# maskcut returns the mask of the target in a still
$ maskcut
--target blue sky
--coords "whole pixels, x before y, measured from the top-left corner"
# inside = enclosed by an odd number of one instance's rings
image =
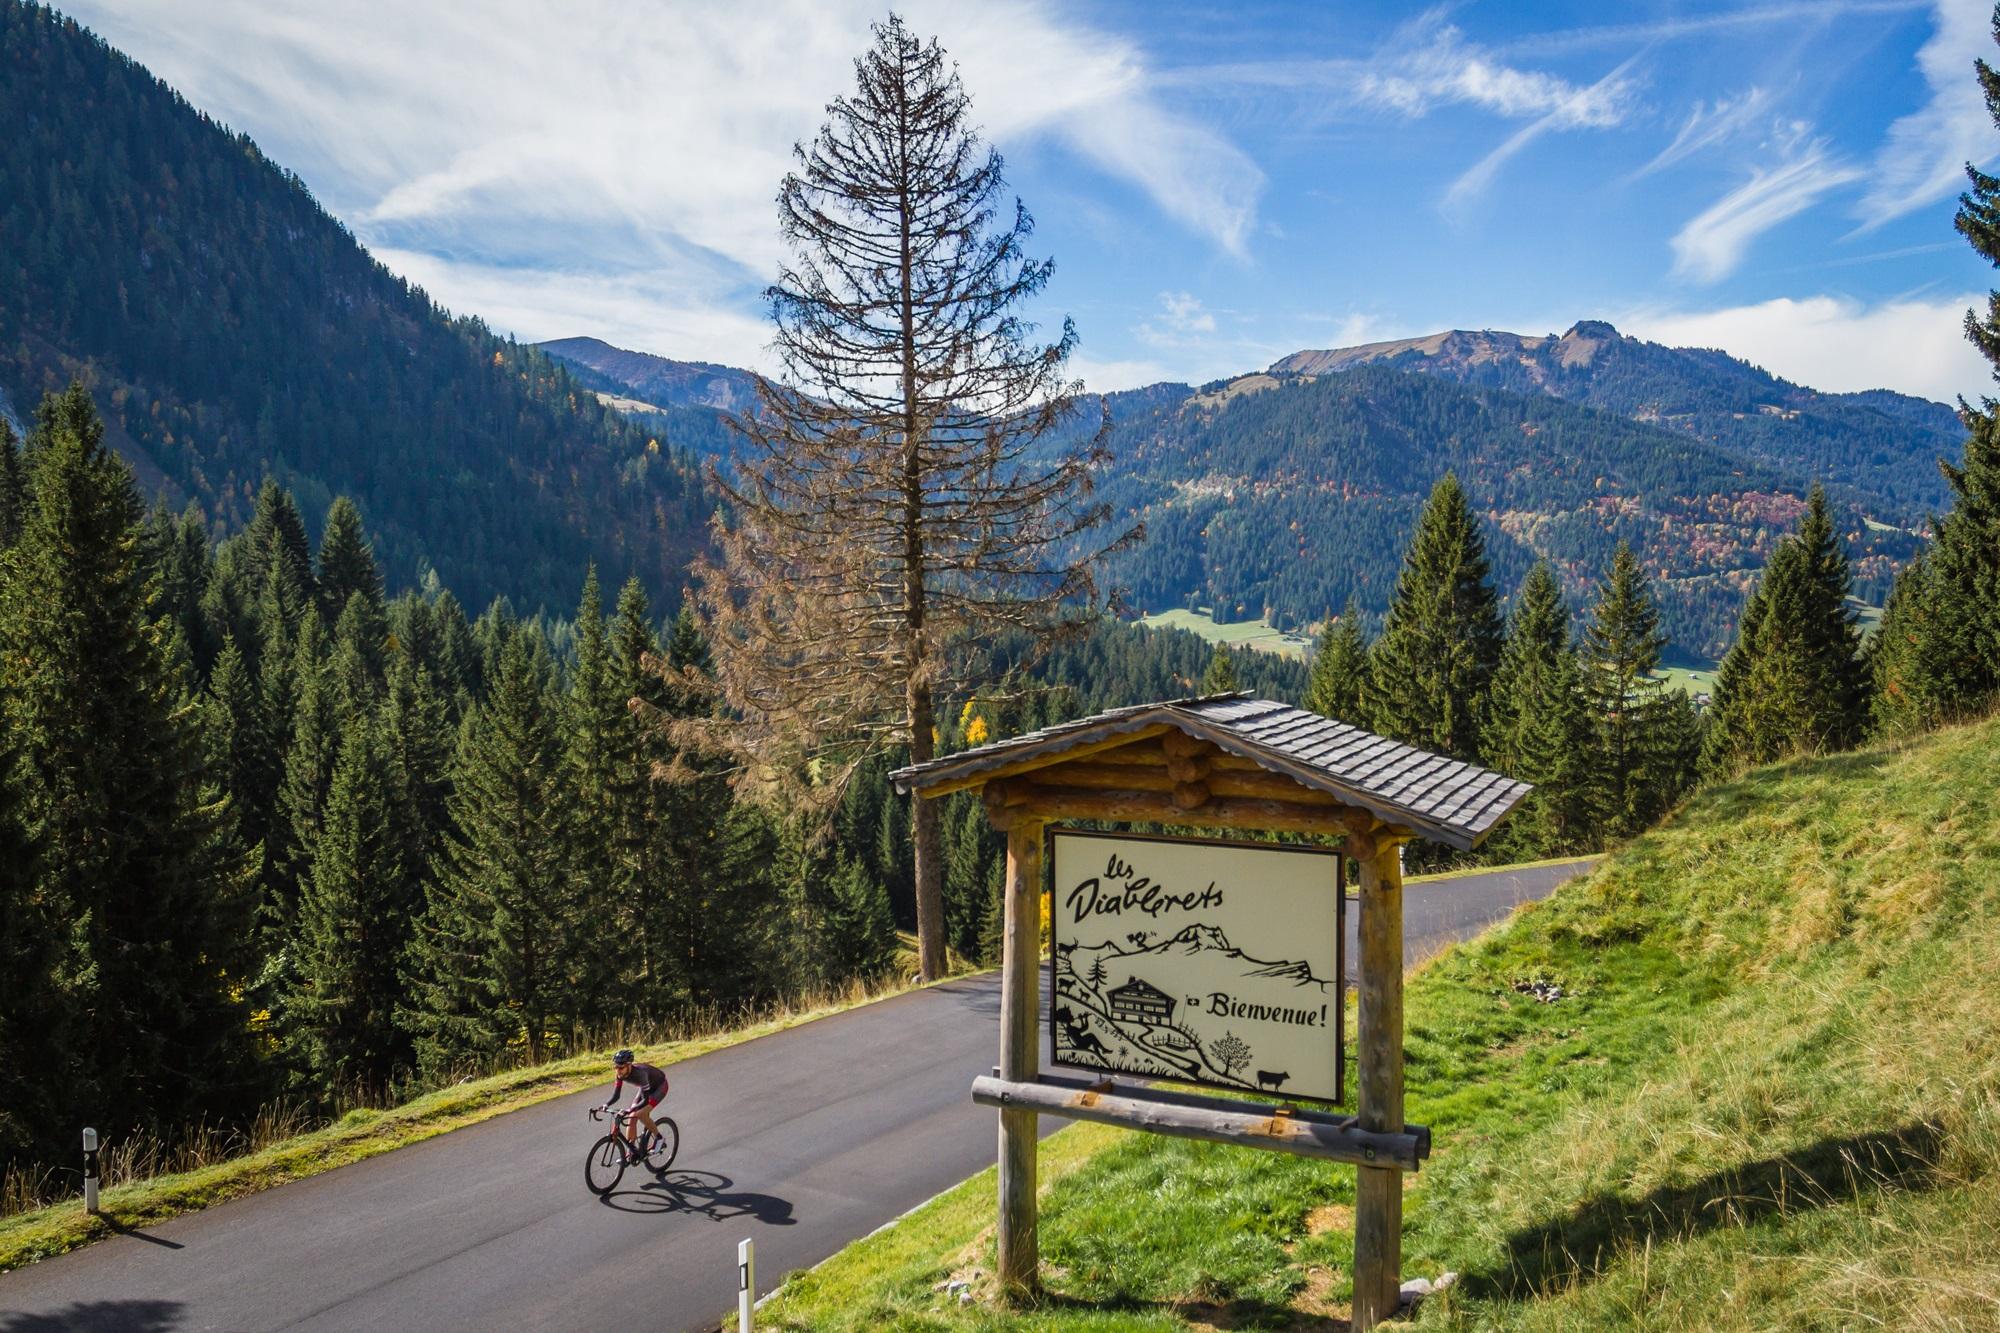
[[[1083,337],[1076,367],[1094,389],[1241,374],[1291,351],[1476,326],[1543,334],[1591,317],[1664,342],[1719,346],[1817,388],[1891,387],[1939,398],[1992,391],[1986,369],[1957,331],[1964,309],[1995,281],[1950,227],[1963,161],[1993,162],[2000,140],[1970,74],[1973,57],[1996,55],[1987,0],[1771,0],[1765,3],[1202,4],[999,1],[905,5],[910,24],[945,41],[1058,270],[1042,315],[1072,314]],[[83,0],[67,10],[291,168],[378,256],[450,306],[527,340],[585,334],[674,357],[768,366],[759,295],[780,256],[772,199],[793,142],[814,132],[881,9],[837,0],[768,0],[753,6],[479,3]]]

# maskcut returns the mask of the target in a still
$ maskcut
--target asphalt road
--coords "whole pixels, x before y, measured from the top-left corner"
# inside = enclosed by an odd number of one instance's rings
[[[735,1303],[737,1241],[755,1238],[760,1293],[993,1162],[995,1115],[969,1102],[968,1083],[997,1060],[998,977],[989,973],[879,1002],[674,1066],[667,1108],[683,1131],[680,1162],[662,1181],[635,1170],[607,1202],[588,1194],[581,1179],[586,1147],[600,1131],[584,1114],[609,1088],[578,1094],[0,1276],[0,1333],[76,1330],[495,1330],[637,1326],[660,1331],[709,1328]],[[1585,867],[1566,866],[1465,877],[1406,889],[1407,962],[1482,928]]]

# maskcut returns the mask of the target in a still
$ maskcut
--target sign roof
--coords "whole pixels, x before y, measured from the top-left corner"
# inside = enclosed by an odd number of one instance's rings
[[[1299,708],[1240,692],[1128,706],[897,770],[891,776],[900,791],[922,793],[937,786],[1011,768],[1033,758],[1056,763],[1067,752],[1166,724],[1310,787],[1325,791],[1382,819],[1462,850],[1471,850],[1531,789],[1530,785],[1480,767],[1407,745]]]

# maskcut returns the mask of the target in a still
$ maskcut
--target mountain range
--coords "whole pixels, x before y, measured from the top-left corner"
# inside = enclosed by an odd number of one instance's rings
[[[1108,574],[1138,611],[1201,607],[1226,620],[1260,618],[1291,629],[1339,611],[1350,597],[1371,617],[1386,610],[1417,510],[1437,476],[1454,469],[1490,522],[1489,553],[1500,589],[1511,592],[1537,558],[1550,560],[1580,608],[1621,539],[1631,542],[1653,576],[1674,658],[1710,661],[1727,648],[1737,612],[1773,544],[1796,522],[1811,483],[1825,483],[1840,515],[1863,599],[1880,600],[1896,567],[1917,551],[1928,515],[1944,501],[1936,459],[1958,452],[1957,419],[1950,407],[1887,391],[1834,395],[1791,384],[1718,351],[1670,348],[1624,336],[1604,321],[1581,321],[1561,336],[1455,331],[1400,342],[1295,353],[1266,370],[1199,387],[1163,383],[1091,398],[1079,418],[1086,425],[1109,413],[1114,460],[1100,484],[1121,520],[1143,520],[1149,539],[1116,557]],[[657,397],[650,408],[677,443],[701,453],[727,453],[730,433],[691,393],[715,384],[719,370],[596,345],[574,352],[605,393]],[[751,374],[737,371],[736,394],[755,388]],[[566,357],[577,340],[548,349]]]
[[[25,417],[43,392],[81,376],[146,491],[198,505],[225,528],[242,522],[263,476],[287,483],[315,524],[337,492],[355,497],[392,581],[433,570],[472,601],[505,594],[527,607],[571,604],[587,560],[608,583],[636,573],[669,605],[715,501],[699,469],[733,447],[726,416],[754,409],[756,375],[744,369],[647,355],[584,336],[524,347],[449,313],[377,263],[292,175],[76,24],[20,0],[0,0],[0,237],[0,402]],[[1455,469],[1486,519],[1495,582],[1510,593],[1536,559],[1550,559],[1579,608],[1624,538],[1652,573],[1677,657],[1710,660],[1726,648],[1744,595],[1816,480],[1832,494],[1864,598],[1879,601],[1945,495],[1934,461],[1960,451],[1960,428],[1950,407],[1888,392],[1827,394],[1787,382],[1718,351],[1661,347],[1586,319],[1559,336],[1456,330],[1395,342],[1297,352],[1261,371],[1201,386],[1158,384],[1090,399],[1080,430],[1109,412],[1113,458],[1099,488],[1121,521],[1144,520],[1150,536],[1104,572],[1139,611],[1194,607],[1298,629],[1340,610],[1350,597],[1371,618],[1387,608],[1416,512],[1438,476]]]

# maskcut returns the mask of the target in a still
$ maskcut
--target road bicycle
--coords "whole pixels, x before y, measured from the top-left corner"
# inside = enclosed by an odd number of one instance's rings
[[[679,1134],[677,1123],[668,1116],[656,1114],[654,1118],[655,1132],[645,1137],[644,1149],[633,1146],[622,1130],[632,1113],[628,1111],[613,1112],[614,1127],[590,1147],[585,1169],[587,1188],[601,1197],[609,1195],[617,1186],[628,1166],[645,1165],[658,1175],[668,1170],[678,1154]],[[603,1118],[604,1107],[591,1109],[590,1115],[593,1121]]]

